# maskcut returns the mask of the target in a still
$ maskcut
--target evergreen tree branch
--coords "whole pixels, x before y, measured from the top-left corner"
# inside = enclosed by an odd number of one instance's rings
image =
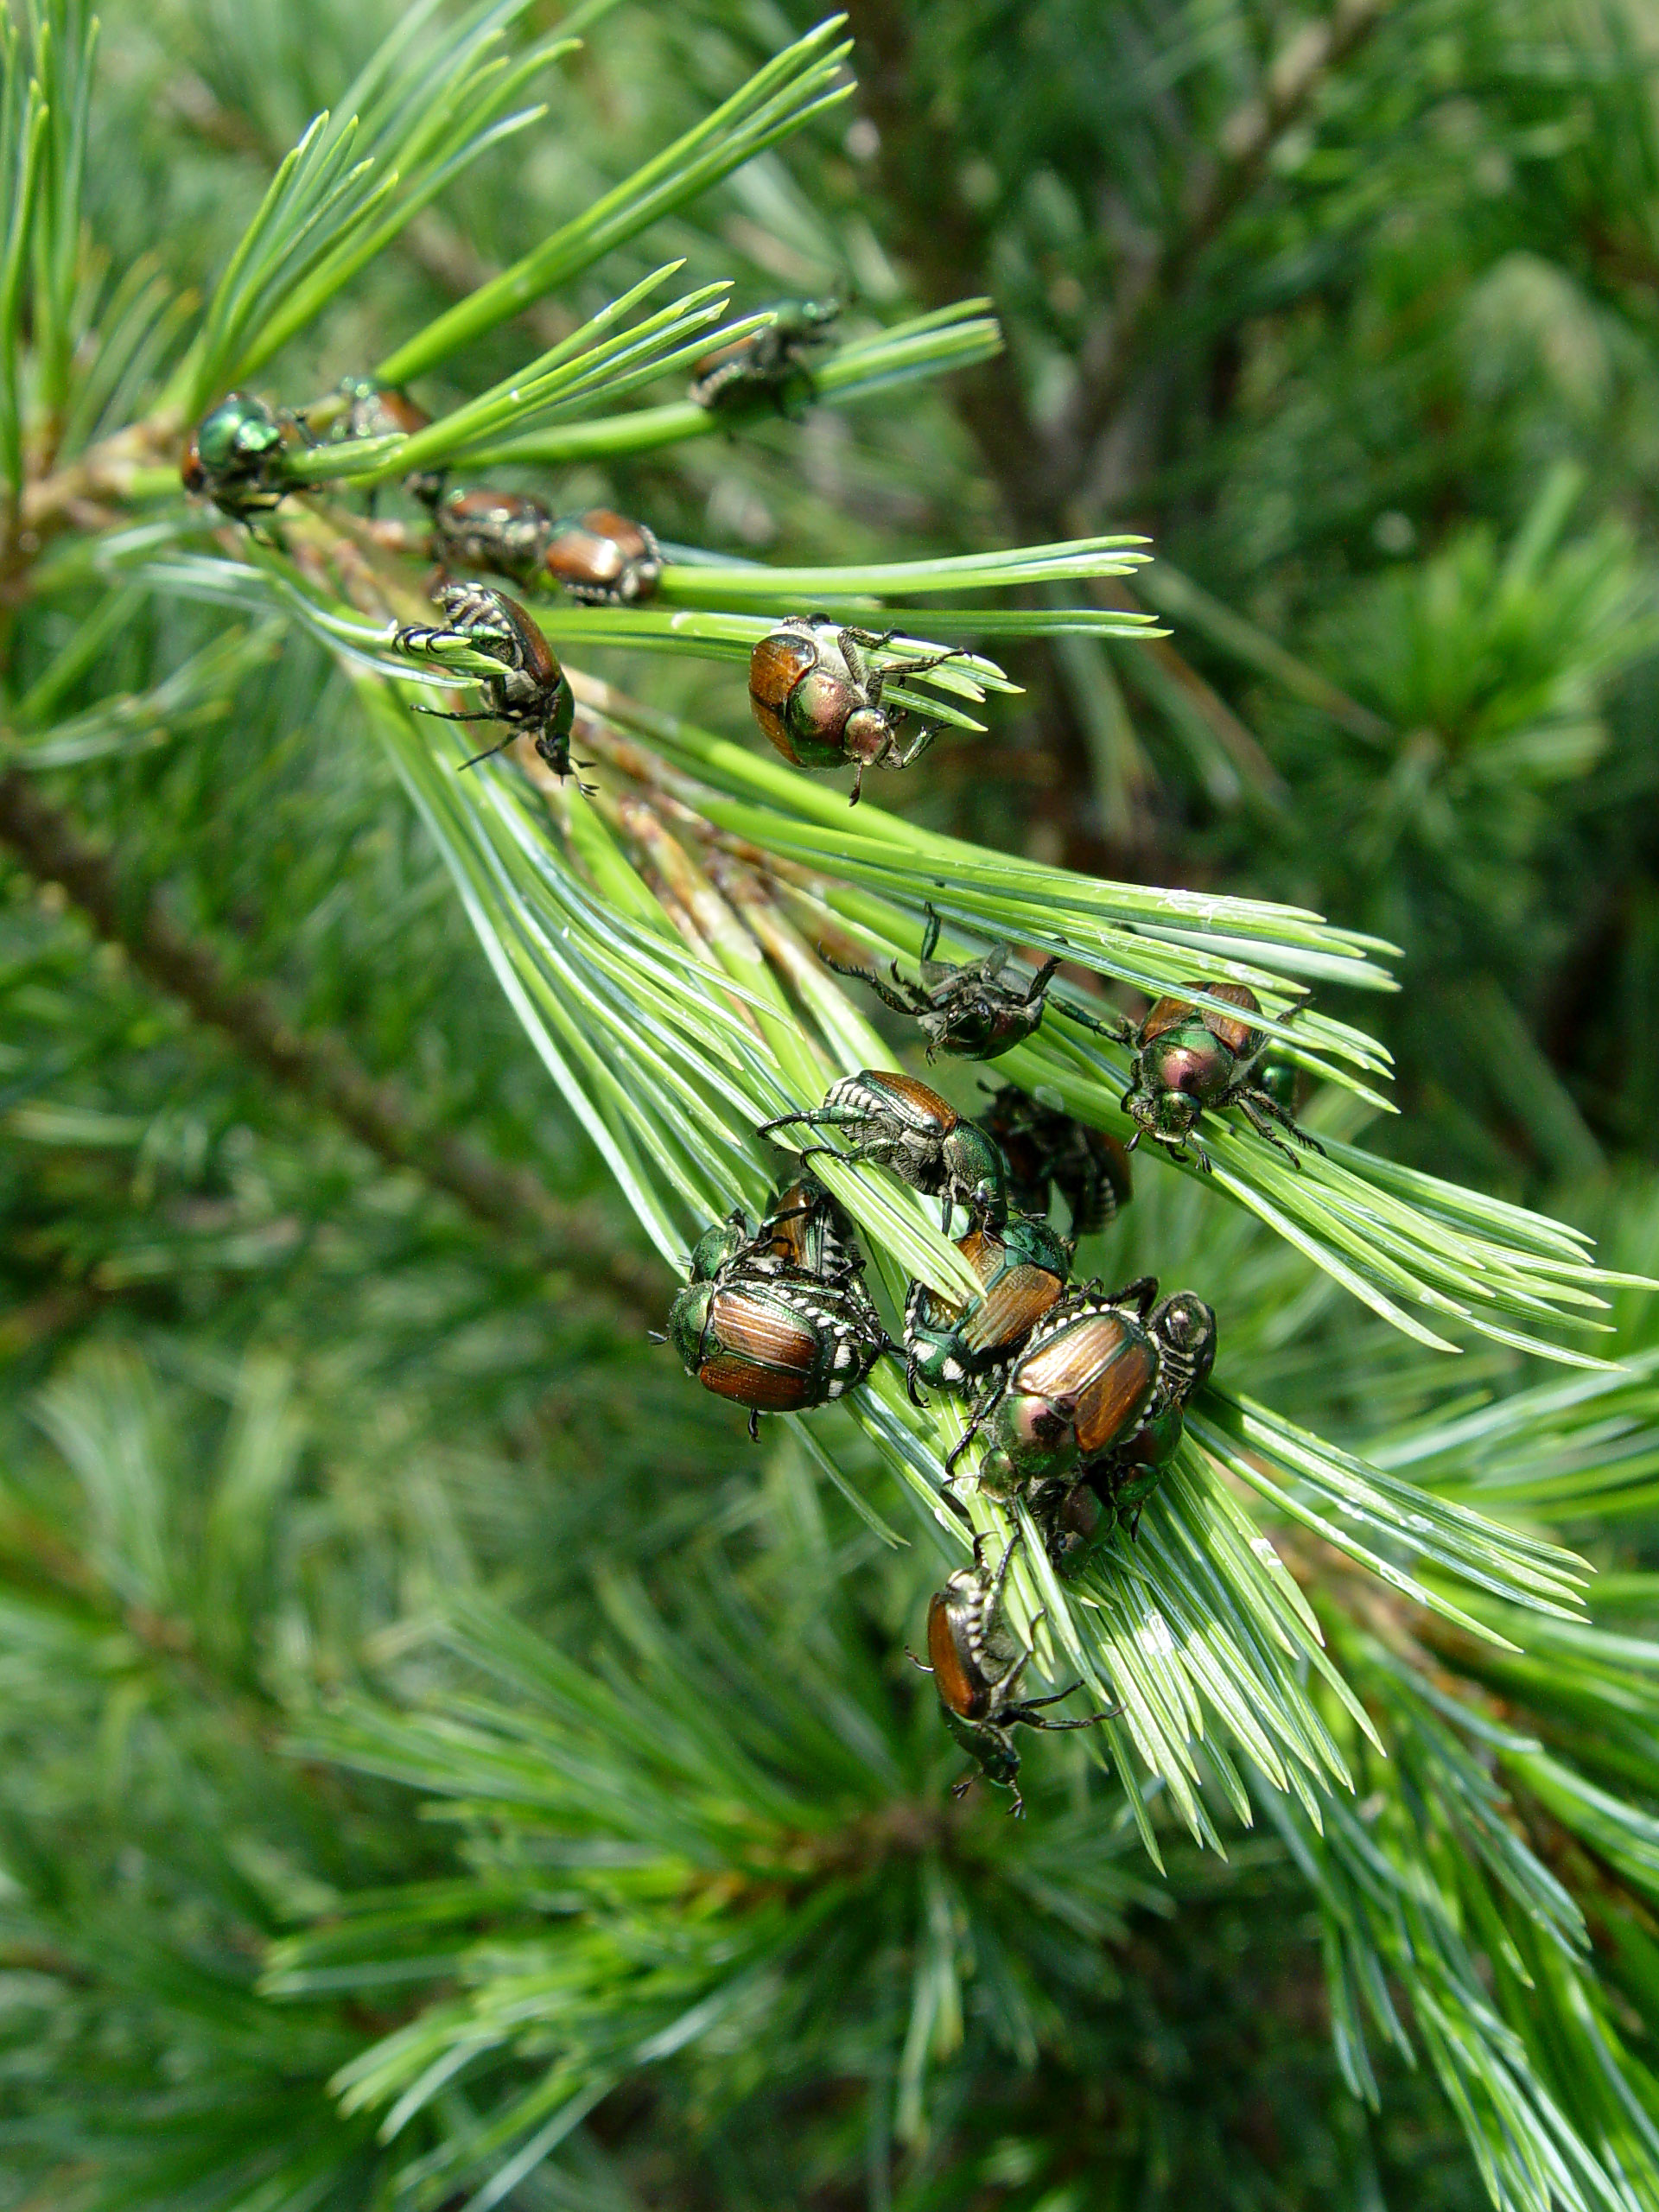
[[[630,1308],[655,1315],[663,1300],[658,1270],[616,1245],[595,1213],[551,1200],[531,1173],[505,1166],[452,1132],[423,1124],[393,1086],[373,1079],[336,1035],[297,1031],[285,1021],[264,989],[233,982],[213,948],[178,927],[151,895],[124,883],[110,860],[84,839],[66,813],[42,798],[29,774],[14,767],[0,774],[0,840],[35,878],[59,885],[105,940],[120,944],[138,973],[184,1004],[199,1020],[222,1032],[271,1079],[321,1107],[389,1165],[416,1173],[490,1227],[531,1245],[550,1264],[578,1273]]]

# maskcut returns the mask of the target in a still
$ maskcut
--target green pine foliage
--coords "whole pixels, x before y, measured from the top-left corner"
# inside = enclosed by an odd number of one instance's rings
[[[1271,10],[858,4],[824,22],[773,6],[115,5],[33,0],[8,16],[0,102],[0,2203],[118,2212],[461,2212],[514,2208],[1397,2205],[1637,2212],[1659,2209],[1659,1216],[1652,1194],[1656,996],[1651,27],[1627,1],[1354,0],[1306,20]],[[1097,1016],[1243,981],[1300,1071],[1319,1151],[1285,1159],[1235,1116],[1206,1117],[1209,1173],[1140,1147],[1134,1202],[1080,1254],[1079,1274],[1192,1286],[1218,1310],[1221,1357],[1141,1526],[1061,1582],[1027,1510],[946,1474],[960,1402],[912,1402],[897,1370],[760,1442],[651,1343],[698,1231],[787,1171],[753,1131],[860,1066],[923,1065],[913,1035],[816,956],[913,963],[932,905],[953,958],[1007,941],[1065,961],[1042,1026],[996,1071],[1120,1136],[1128,1058]],[[495,665],[461,641],[419,661],[395,637],[432,614],[416,467],[648,518],[666,563],[645,604],[531,603],[572,683],[591,794],[430,718]],[[952,656],[889,695],[942,729],[925,761],[848,798],[759,748],[742,695],[755,640],[809,608]],[[1077,1681],[1109,1719],[1026,1752],[1027,1818],[975,1786],[905,1653],[943,1576],[1017,1531],[1008,1605],[1048,1687]],[[429,426],[357,439],[296,432],[282,505],[239,525],[179,489],[183,440],[232,385],[300,410],[357,374],[416,386]],[[804,405],[722,416],[685,396],[696,359],[761,329],[780,291],[841,300]],[[893,1328],[907,1281],[969,1282],[933,1210],[890,1176],[826,1162]],[[929,1072],[968,1113],[977,1070]]]

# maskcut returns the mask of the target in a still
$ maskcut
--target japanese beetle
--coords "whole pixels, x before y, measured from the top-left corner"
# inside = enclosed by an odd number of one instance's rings
[[[1021,1760],[1010,1735],[1015,1724],[1057,1732],[1092,1726],[1111,1718],[1121,1707],[1060,1721],[1039,1717],[1041,1709],[1062,1701],[1080,1686],[1077,1683],[1044,1698],[1020,1699],[1017,1691],[1034,1652],[1020,1645],[1002,1615],[1002,1597],[1014,1550],[1020,1539],[1016,1529],[994,1573],[982,1565],[983,1536],[976,1536],[974,1566],[956,1570],[930,1601],[927,1620],[928,1664],[913,1662],[934,1678],[946,1727],[989,1782],[1013,1791],[1012,1816],[1023,1815],[1023,1801],[1016,1783]],[[951,1787],[951,1796],[960,1799],[975,1778],[971,1772]]]
[[[1065,1292],[1070,1273],[1070,1249],[1044,1220],[1015,1213],[998,1233],[976,1229],[957,1244],[983,1286],[979,1295],[963,1302],[953,1301],[919,1281],[912,1283],[905,1310],[904,1338],[907,1357],[907,1382],[914,1399],[918,1381],[948,1390],[959,1391],[989,1368],[1007,1361]]]
[[[561,585],[572,598],[582,603],[622,605],[640,603],[652,596],[662,569],[662,554],[656,537],[645,525],[602,507],[554,521],[540,559],[543,577]]]
[[[983,1125],[1001,1147],[1008,1163],[1010,1198],[1016,1206],[1029,1212],[1046,1212],[1052,1193],[1064,1200],[1068,1210],[1074,1240],[1102,1230],[1132,1197],[1132,1175],[1128,1150],[1116,1138],[1081,1122],[1010,1085],[996,1090],[982,1116]]]
[[[839,1286],[861,1274],[865,1263],[848,1215],[815,1176],[807,1172],[773,1194],[758,1225],[741,1208],[702,1233],[690,1256],[691,1280],[711,1280],[739,1257],[753,1271],[796,1273]]]
[[[1130,1151],[1144,1133],[1185,1162],[1189,1141],[1201,1166],[1211,1166],[1203,1146],[1193,1133],[1204,1110],[1237,1105],[1256,1133],[1293,1160],[1297,1156],[1274,1131],[1275,1122],[1303,1146],[1323,1153],[1323,1146],[1297,1126],[1290,1111],[1258,1076],[1268,1040],[1247,1018],[1262,1011],[1259,1001],[1246,986],[1225,982],[1205,986],[1209,995],[1239,1011],[1233,1014],[1167,995],[1158,1000],[1139,1025],[1122,1025],[1117,1039],[1133,1050],[1129,1084],[1121,1103],[1137,1125]]]
[[[483,713],[452,713],[417,707],[415,711],[458,721],[497,721],[509,725],[510,737],[461,765],[467,768],[504,749],[518,734],[533,734],[537,753],[561,779],[573,771],[569,747],[574,717],[574,697],[557,658],[528,613],[505,593],[477,585],[445,584],[433,594],[448,620],[442,626],[411,626],[397,630],[392,643],[410,654],[429,653],[439,640],[460,639],[503,663],[503,674],[481,679],[491,706]]]
[[[410,436],[429,426],[431,417],[400,388],[381,385],[368,376],[348,376],[341,380],[338,401],[323,404],[340,406],[327,427],[330,442],[368,440],[397,434]],[[429,505],[439,498],[442,484],[442,472],[414,471],[403,480],[404,490]],[[371,488],[369,497],[372,512],[378,486]]]
[[[887,1006],[918,1020],[926,1038],[929,1060],[940,1053],[977,1060],[994,1060],[1034,1033],[1042,1020],[1046,987],[1059,963],[1057,957],[1044,961],[1022,992],[1001,980],[1014,948],[1002,941],[976,960],[955,965],[932,957],[941,931],[941,919],[930,902],[925,907],[927,926],[920,951],[920,985],[905,982],[896,962],[890,963],[895,989],[884,982],[877,973],[821,955],[832,970],[868,983]]]
[[[980,1484],[996,1495],[1011,1495],[1027,1484],[1052,1482],[1082,1464],[1103,1460],[1137,1437],[1145,1420],[1184,1400],[1209,1371],[1214,1356],[1215,1319],[1210,1308],[1189,1293],[1179,1294],[1155,1307],[1156,1281],[1144,1277],[1109,1297],[1093,1287],[1074,1290],[1052,1307],[977,1402],[967,1433],[948,1457],[951,1467],[974,1436],[988,1425],[991,1441],[979,1471]]]
[[[1217,1338],[1214,1311],[1191,1292],[1176,1293],[1153,1311],[1147,1325],[1160,1352],[1158,1386],[1151,1404],[1138,1427],[1081,1469],[1080,1478],[1052,1499],[1033,1498],[1033,1512],[1045,1528],[1051,1558],[1063,1573],[1072,1573],[1122,1525],[1134,1539],[1144,1505],[1160,1483],[1183,1439],[1185,1408],[1212,1370]]]
[[[321,414],[325,408],[334,411],[327,430],[331,442],[359,441],[399,434],[409,436],[429,426],[431,417],[400,388],[382,385],[368,376],[348,376],[341,380],[338,398],[310,411]]]
[[[833,769],[851,761],[856,764],[850,804],[858,804],[864,772],[874,766],[907,767],[929,747],[937,733],[925,726],[902,748],[896,734],[907,710],[889,713],[881,704],[884,687],[890,679],[919,673],[958,656],[954,650],[911,657],[877,668],[866,658],[866,651],[887,644],[890,635],[844,627],[822,615],[787,618],[754,645],[750,664],[749,690],[753,717],[769,741],[790,764],[807,769]]]
[[[689,397],[696,404],[720,415],[738,416],[768,405],[786,415],[816,397],[816,385],[804,357],[810,349],[826,342],[825,334],[840,313],[839,302],[782,302],[772,310],[773,321],[751,334],[695,362]]]
[[[803,1410],[836,1399],[864,1381],[877,1357],[893,1347],[859,1281],[838,1283],[757,1264],[740,1249],[705,1279],[694,1280],[678,1293],[671,1309],[667,1336],[686,1369],[706,1389],[749,1408],[749,1434],[757,1436],[760,1413]]]
[[[434,533],[434,555],[441,567],[484,570],[505,575],[526,587],[537,582],[555,524],[549,510],[531,494],[456,488],[430,499]]]
[[[834,1083],[817,1109],[780,1116],[760,1126],[760,1135],[794,1124],[845,1131],[851,1147],[843,1153],[830,1144],[810,1144],[799,1151],[802,1160],[821,1154],[851,1161],[869,1160],[888,1169],[920,1192],[943,1199],[943,1227],[948,1235],[953,1206],[960,1204],[978,1217],[981,1225],[999,1231],[1007,1218],[1005,1163],[997,1147],[976,1124],[959,1116],[948,1103],[919,1081],[904,1073],[867,1070]]]
[[[233,391],[210,410],[190,435],[181,464],[181,480],[186,492],[211,499],[223,512],[238,521],[276,509],[290,487],[285,461],[293,425],[254,396]]]

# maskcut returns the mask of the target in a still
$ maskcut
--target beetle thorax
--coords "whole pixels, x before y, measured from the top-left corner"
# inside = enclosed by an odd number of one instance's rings
[[[1144,1065],[1147,1077],[1159,1087],[1207,1101],[1216,1098],[1233,1081],[1236,1065],[1234,1054],[1198,1020],[1157,1039],[1146,1048]]]

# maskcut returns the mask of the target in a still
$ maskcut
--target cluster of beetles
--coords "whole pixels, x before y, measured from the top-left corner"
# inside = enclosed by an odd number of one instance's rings
[[[1128,1146],[1007,1084],[995,1090],[978,1120],[965,1117],[913,1074],[868,1069],[834,1083],[819,1106],[763,1122],[756,1135],[776,1142],[797,1129],[796,1172],[776,1190],[758,1221],[739,1208],[702,1233],[671,1311],[666,1339],[704,1389],[747,1408],[752,1435],[763,1413],[801,1412],[855,1390],[884,1356],[900,1363],[912,1402],[925,1407],[930,1389],[963,1399],[969,1418],[945,1464],[949,1474],[977,1440],[979,1486],[1003,1501],[1022,1501],[1057,1572],[1073,1575],[1122,1529],[1129,1537],[1181,1441],[1185,1408],[1212,1371],[1217,1341],[1214,1311],[1188,1289],[1160,1297],[1157,1280],[1144,1276],[1115,1291],[1071,1276],[1077,1239],[1104,1227],[1131,1195],[1130,1153],[1144,1135],[1173,1154],[1208,1164],[1197,1128],[1205,1111],[1236,1105],[1260,1133],[1294,1158],[1279,1131],[1314,1147],[1293,1118],[1294,1063],[1270,1057],[1256,999],[1244,985],[1210,985],[1205,1005],[1166,996],[1137,1025],[1067,1004],[1067,1013],[1131,1049],[1131,1073],[1122,1104],[1136,1127]],[[1007,1788],[1020,1811],[1014,1726],[1063,1730],[1096,1725],[1108,1713],[1059,1720],[1046,1714],[1078,1686],[1039,1699],[1020,1694],[1032,1651],[1020,1644],[1001,1608],[1017,1534],[993,1567],[976,1540],[973,1566],[954,1572],[929,1603],[928,1658],[946,1725],[986,1778]],[[850,1219],[809,1164],[824,1155],[884,1168],[939,1205],[945,1234],[960,1210],[969,1224],[957,1246],[981,1287],[964,1300],[912,1281],[896,1344],[877,1314]],[[1042,1020],[1055,959],[1021,981],[1009,975],[1010,945],[955,966],[935,959],[940,919],[930,906],[917,981],[825,958],[918,1022],[929,1054],[990,1061],[1032,1035]],[[1049,1219],[1056,1199],[1070,1217],[1066,1236]]]
[[[1205,1300],[1144,1276],[1115,1291],[1071,1275],[1077,1239],[1104,1227],[1131,1194],[1130,1154],[1141,1137],[1207,1166],[1198,1125],[1205,1112],[1235,1106],[1270,1144],[1318,1147],[1294,1120],[1294,1063],[1271,1055],[1255,995],[1243,984],[1208,984],[1203,1005],[1165,996],[1137,1024],[1066,1001],[1065,1013],[1129,1049],[1128,1146],[1007,1085],[972,1120],[912,1074],[868,1069],[834,1083],[818,1107],[764,1122],[756,1133],[798,1156],[758,1220],[740,1208],[702,1234],[670,1313],[665,1339],[702,1387],[746,1409],[752,1437],[763,1414],[800,1413],[855,1391],[884,1357],[898,1363],[918,1408],[931,1390],[963,1400],[966,1430],[946,1458],[947,1473],[980,1441],[979,1484],[1000,1500],[1022,1502],[1056,1571],[1071,1576],[1139,1517],[1181,1442],[1185,1409],[1212,1370],[1217,1324]],[[459,639],[499,663],[480,712],[446,719],[491,721],[524,735],[560,778],[572,773],[573,695],[555,653],[525,607],[497,587],[453,580],[452,570],[480,571],[593,603],[639,604],[657,588],[663,554],[646,526],[601,508],[561,518],[528,493],[449,488],[441,475],[411,475],[405,485],[429,513],[440,623],[399,629],[397,647],[418,657]],[[903,711],[883,705],[884,683],[950,659],[944,652],[873,662],[890,639],[814,616],[788,617],[754,645],[749,692],[756,722],[785,759],[804,769],[853,765],[855,804],[867,767],[908,765],[931,739],[925,728],[902,741]],[[950,1729],[977,1770],[1019,1797],[1015,1726],[1057,1731],[1092,1726],[1110,1716],[1047,1717],[1078,1685],[1039,1699],[1020,1694],[1032,1652],[1015,1637],[1001,1605],[1018,1533],[993,1565],[976,1553],[929,1602],[926,1660]],[[245,523],[271,512],[296,486],[288,464],[302,445],[418,431],[428,419],[404,392],[352,378],[324,403],[293,413],[232,392],[200,423],[183,455],[184,486]],[[928,1056],[993,1061],[1038,1030],[1058,959],[1021,976],[1006,944],[958,965],[935,958],[941,919],[931,907],[915,980],[824,959],[918,1024]],[[957,1248],[980,1287],[964,1300],[912,1281],[895,1342],[870,1297],[852,1221],[809,1165],[820,1155],[881,1167],[940,1204],[943,1230],[966,1217]],[[813,393],[806,353],[823,340],[835,308],[806,302],[697,366],[691,397],[722,416],[793,406]],[[1065,1205],[1070,1235],[1051,1225],[1052,1201]]]

